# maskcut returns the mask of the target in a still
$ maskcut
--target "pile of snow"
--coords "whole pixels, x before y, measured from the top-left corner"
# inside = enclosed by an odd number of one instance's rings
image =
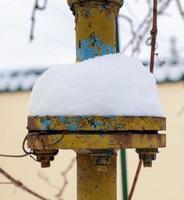
[[[153,75],[136,59],[120,54],[115,54],[98,57],[78,63],[53,67],[48,70],[39,78],[37,80],[33,88],[30,100],[29,113],[31,116],[40,115],[49,115],[53,116],[64,115],[112,115],[135,116],[163,116],[158,97],[156,82]]]

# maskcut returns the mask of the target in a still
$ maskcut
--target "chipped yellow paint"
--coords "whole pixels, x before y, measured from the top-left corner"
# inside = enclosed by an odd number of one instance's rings
[[[74,149],[77,153],[77,200],[116,200],[116,172],[117,174],[116,164],[117,160],[116,153],[111,157],[111,162],[106,165],[98,166],[92,162],[90,155],[97,150],[101,152],[104,151],[115,150],[124,148],[135,148],[140,149],[165,147],[166,142],[166,138],[164,134],[157,134],[157,130],[165,130],[166,126],[165,118],[149,117],[136,117],[114,116],[37,116],[28,118],[28,127],[29,133],[27,137],[27,143],[29,148],[41,151],[59,149]],[[77,61],[83,60],[97,56],[111,53],[115,53],[116,47],[115,20],[117,16],[119,9],[122,4],[123,0],[92,0],[88,1],[78,0],[67,0],[75,16],[76,24],[76,43]],[[102,169],[98,170],[100,166],[107,169],[106,170]]]
[[[89,38],[92,35],[99,39],[104,43],[113,47],[116,47],[116,43],[115,24],[115,16],[116,18],[118,11],[117,13],[118,8],[116,4],[112,3],[108,5],[108,8],[103,7],[101,4],[97,4],[97,3],[92,1],[87,5],[89,6],[77,6],[75,7],[76,17],[76,38],[77,46],[80,41],[81,40],[85,40]]]
[[[67,133],[63,132],[63,134],[43,134],[45,135],[39,134],[32,134],[28,135],[28,147],[32,149],[72,149],[78,151],[78,150],[95,149],[115,149],[136,148],[158,148],[165,147],[166,143],[166,135],[164,134],[142,134],[120,133],[108,134],[98,133],[94,134],[89,132],[84,134],[85,133]]]
[[[111,159],[111,163],[106,165],[107,171],[104,172],[102,171],[99,172],[97,169],[97,166],[93,164],[91,160],[89,155],[85,154],[77,154],[77,200],[116,200],[116,173],[117,169],[116,162],[116,153]]]
[[[166,120],[164,117],[160,117],[138,116],[37,116],[31,117],[32,116],[28,117],[28,129],[34,131],[49,131],[47,130],[54,131],[146,131],[151,130],[149,131],[165,130],[166,128]]]

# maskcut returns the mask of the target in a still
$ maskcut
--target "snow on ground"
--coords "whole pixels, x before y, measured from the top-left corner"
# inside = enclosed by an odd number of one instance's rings
[[[163,116],[160,106],[157,93],[156,82],[153,75],[136,59],[120,54],[115,54],[98,57],[74,64],[53,67],[48,70],[37,80],[32,92],[30,101],[29,114],[33,116],[36,115],[113,115],[136,116]]]

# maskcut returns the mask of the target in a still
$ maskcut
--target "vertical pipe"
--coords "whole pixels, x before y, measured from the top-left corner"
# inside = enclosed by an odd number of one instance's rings
[[[68,3],[75,16],[76,28],[76,61],[82,61],[97,56],[109,54],[116,53],[116,18],[118,14],[120,8],[124,0],[89,0],[91,1],[83,0],[68,0]],[[98,166],[92,162],[89,154],[83,154],[77,151],[77,200],[116,200],[117,170],[116,166],[117,158],[116,153],[111,157],[111,162],[104,166]],[[105,171],[103,170],[98,170],[98,167],[105,167]]]
[[[97,1],[87,1],[79,6],[75,5],[76,25],[76,49],[77,61],[83,61],[83,60],[97,56],[109,54],[116,53],[116,38],[115,19],[118,13],[120,5],[114,2],[108,3],[105,1]]]
[[[122,188],[122,194],[123,200],[127,200],[128,198],[128,193],[127,178],[127,173],[126,158],[126,151],[125,149],[121,149],[120,153],[121,165],[121,172]],[[116,45],[117,43],[116,48],[117,46],[116,51],[119,52],[120,52],[119,34],[119,29],[118,18],[116,18]]]
[[[99,171],[96,165],[92,163],[92,161],[90,158],[89,154],[79,154],[78,152],[77,157],[77,200],[116,200],[116,189],[117,191],[116,184],[116,155],[113,156],[110,164],[106,165],[106,170],[104,171]]]

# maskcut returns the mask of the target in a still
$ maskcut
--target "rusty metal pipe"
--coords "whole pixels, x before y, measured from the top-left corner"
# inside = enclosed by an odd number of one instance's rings
[[[100,0],[68,0],[68,3],[75,16],[76,28],[76,60],[81,61],[98,56],[108,54],[116,53],[116,25],[115,21],[118,14],[119,9],[122,4],[122,0],[106,0],[108,1]],[[109,150],[99,150],[97,155],[95,150],[90,154],[85,154],[77,153],[77,200],[116,200],[116,165],[117,159],[115,154],[108,156],[106,156]],[[114,153],[114,150],[110,151]]]

